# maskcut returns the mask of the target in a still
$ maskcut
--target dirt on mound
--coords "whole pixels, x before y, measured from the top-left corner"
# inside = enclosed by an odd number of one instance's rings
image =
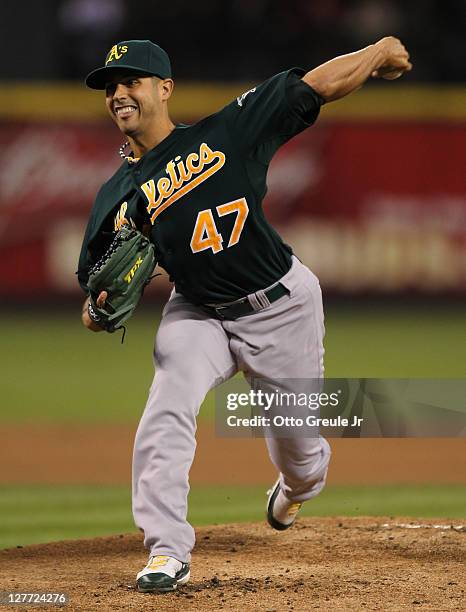
[[[147,561],[141,535],[135,534],[37,545],[0,551],[0,590],[20,592],[66,592],[71,600],[65,610],[120,610],[195,611],[232,610],[254,611],[323,610],[459,610],[464,599],[465,528],[456,522],[423,520],[421,524],[390,518],[303,518],[288,532],[275,532],[263,524],[236,524],[197,528],[197,544],[193,553],[191,581],[176,592],[164,595],[140,594],[134,588],[135,575]],[[25,606],[29,610],[52,609],[39,606]],[[23,606],[10,606],[1,609],[19,610]]]

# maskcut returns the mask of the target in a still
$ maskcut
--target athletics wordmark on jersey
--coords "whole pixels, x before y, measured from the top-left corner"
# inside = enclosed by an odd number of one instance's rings
[[[156,181],[152,179],[140,186],[148,201],[147,209],[152,225],[160,213],[170,206],[221,169],[225,163],[226,157],[222,151],[217,150],[213,151],[204,141],[199,148],[199,153],[192,152],[188,154],[184,161],[179,154],[168,163],[165,170],[168,177],[161,177]]]

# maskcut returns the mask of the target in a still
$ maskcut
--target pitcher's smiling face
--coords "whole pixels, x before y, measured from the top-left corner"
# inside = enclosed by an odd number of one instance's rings
[[[157,77],[145,76],[135,73],[116,72],[106,85],[106,106],[112,118],[123,133],[131,137],[137,137],[143,134],[157,117],[161,115],[162,103],[162,94],[160,84],[164,82]]]

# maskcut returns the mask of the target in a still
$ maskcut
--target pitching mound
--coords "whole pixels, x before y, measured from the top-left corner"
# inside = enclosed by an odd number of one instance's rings
[[[134,576],[146,562],[141,536],[134,534],[48,544],[0,551],[0,591],[66,591],[71,598],[66,610],[133,610],[194,611],[229,610],[256,611],[319,610],[459,610],[464,603],[463,564],[466,559],[464,543],[465,528],[456,523],[424,521],[420,524],[391,518],[302,519],[292,529],[283,533],[275,532],[263,524],[235,524],[197,529],[197,545],[193,554],[191,582],[174,593],[166,595],[139,594],[134,588]],[[45,609],[36,605],[27,609]]]

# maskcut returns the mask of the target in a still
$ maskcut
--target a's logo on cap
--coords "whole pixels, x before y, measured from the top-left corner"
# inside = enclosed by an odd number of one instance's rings
[[[114,45],[110,51],[108,55],[105,63],[106,65],[114,60],[119,60],[128,50],[128,46],[126,45]]]

